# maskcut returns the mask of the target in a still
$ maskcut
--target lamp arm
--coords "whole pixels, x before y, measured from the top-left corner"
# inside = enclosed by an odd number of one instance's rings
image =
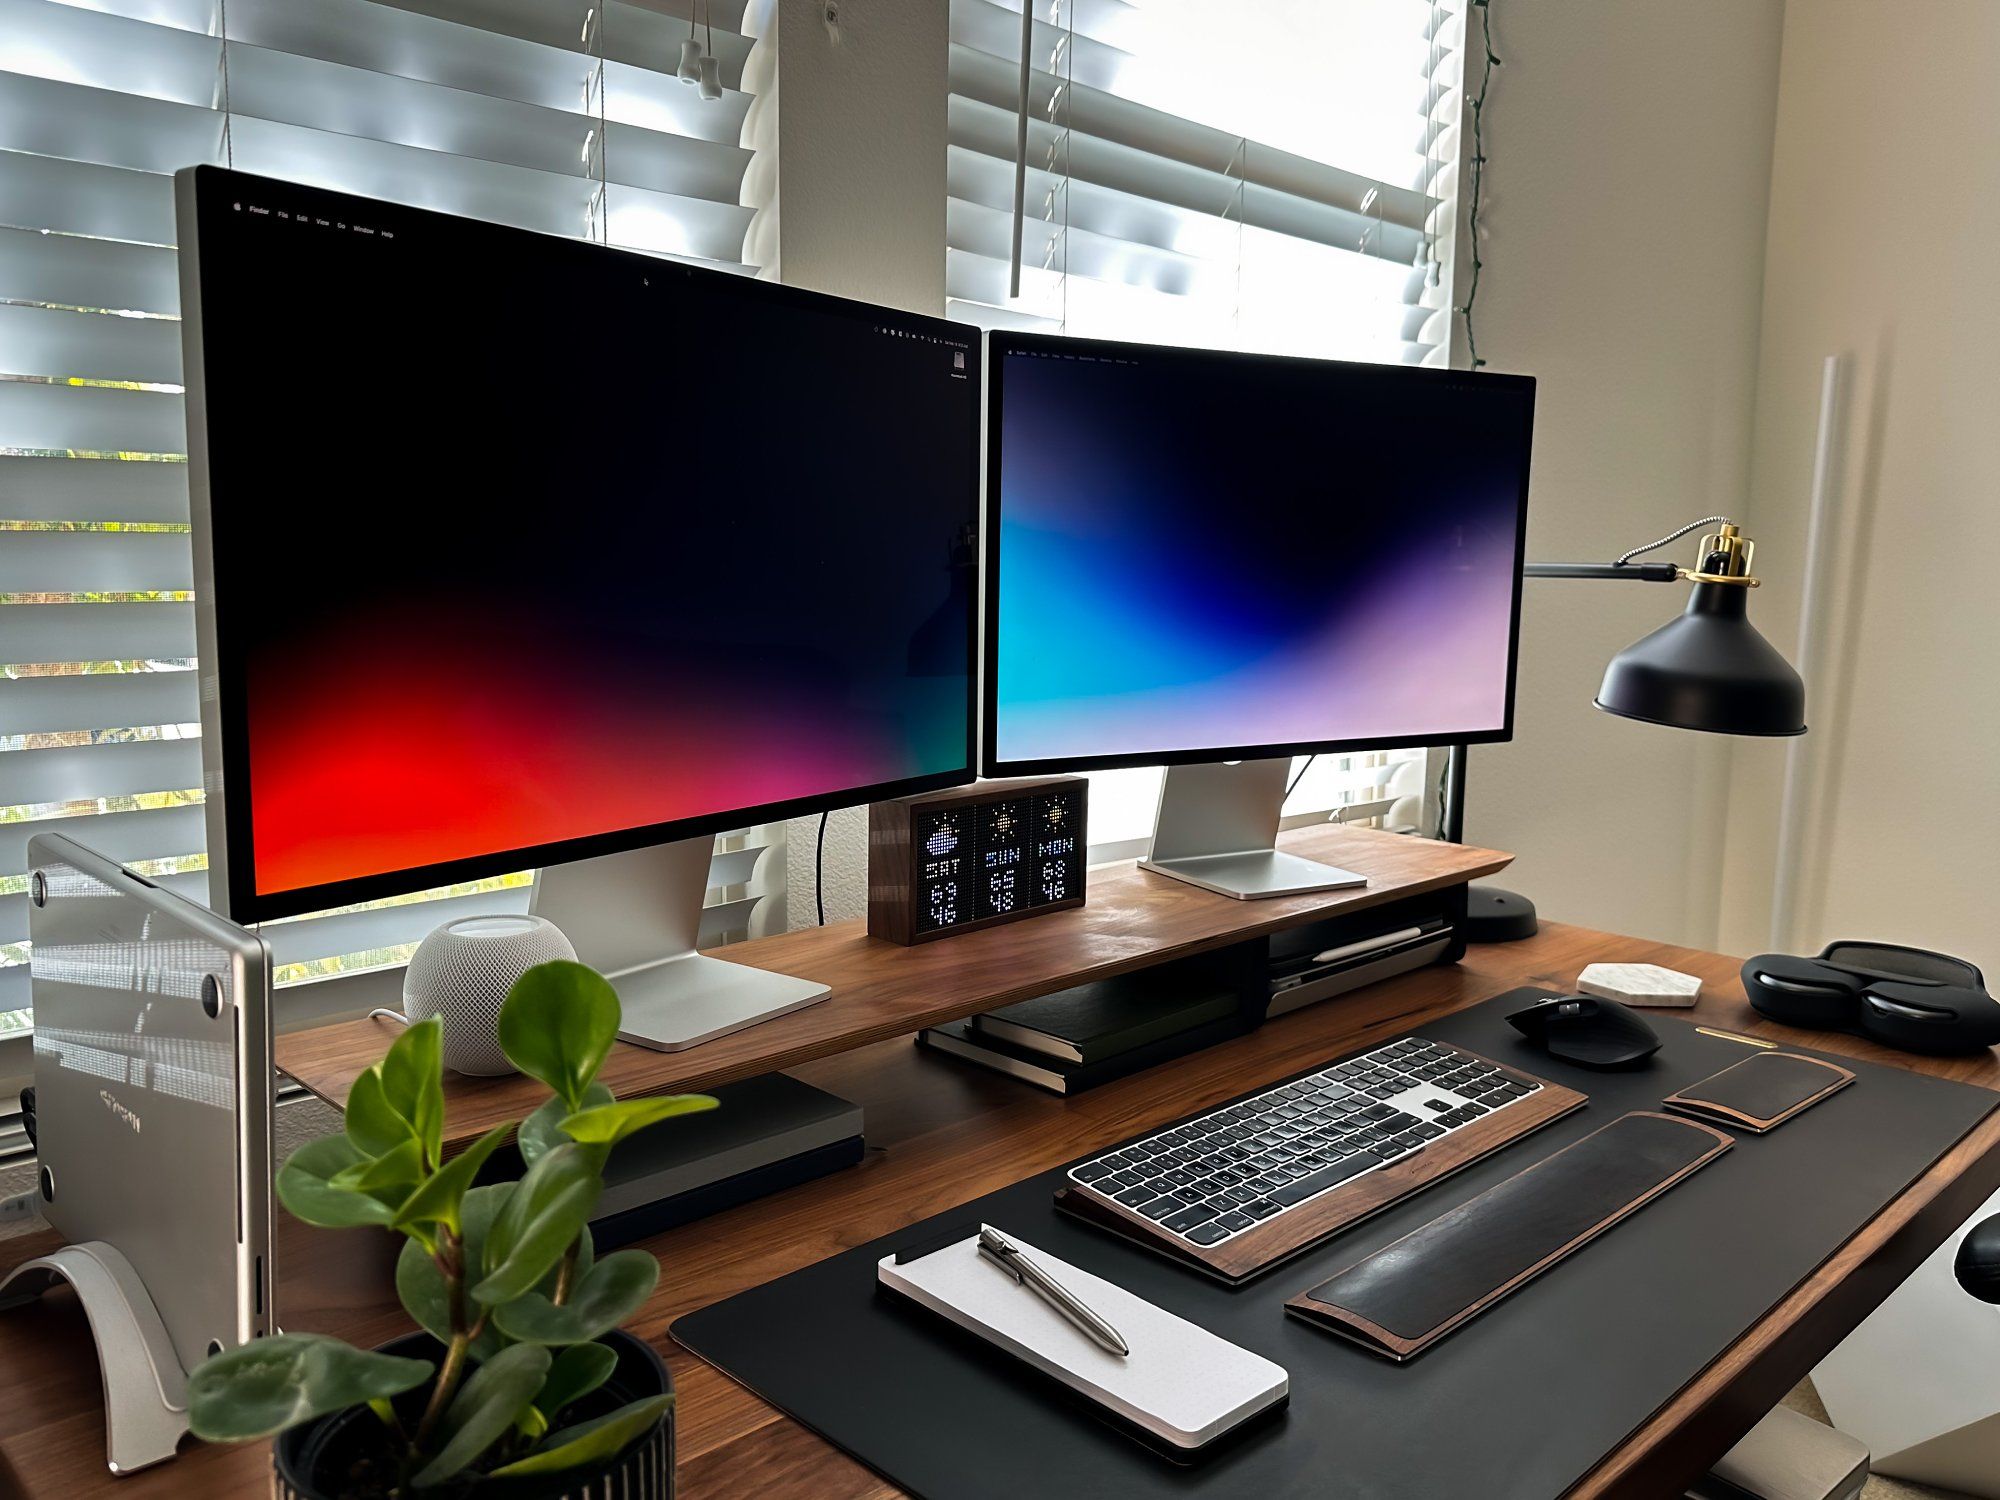
[[[1673,563],[1593,563],[1529,562],[1523,565],[1523,577],[1535,579],[1615,580],[1672,583],[1687,576]]]
[[[1601,563],[1526,562],[1521,570],[1525,579],[1606,580],[1663,583],[1682,581],[1687,575],[1672,563],[1627,562]],[[1464,835],[1464,815],[1466,748],[1463,744],[1450,745],[1440,791],[1440,839],[1462,844]]]

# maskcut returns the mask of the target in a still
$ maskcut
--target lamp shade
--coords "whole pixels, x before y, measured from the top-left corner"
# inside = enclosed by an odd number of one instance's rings
[[[1595,702],[1601,710],[1637,720],[1707,732],[1751,736],[1786,736],[1804,733],[1804,687],[1799,675],[1747,620],[1747,587],[1732,583],[1696,582],[1683,615],[1620,652],[1608,665]]]

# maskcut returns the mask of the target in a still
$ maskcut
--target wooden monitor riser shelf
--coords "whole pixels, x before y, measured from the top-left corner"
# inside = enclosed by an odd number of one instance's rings
[[[676,1380],[681,1500],[889,1500],[895,1489],[675,1344],[666,1330],[677,1317],[1013,1183],[1421,1026],[1518,985],[1566,988],[1590,961],[1650,962],[1699,976],[1705,988],[1696,1006],[1675,1016],[1710,1027],[1992,1087],[2000,1086],[2000,1055],[1915,1059],[1857,1037],[1793,1031],[1754,1014],[1743,999],[1736,958],[1547,922],[1536,938],[1471,950],[1461,963],[1418,970],[1276,1019],[1248,1035],[1066,1099],[996,1074],[941,1063],[898,1038],[796,1067],[803,1080],[863,1105],[873,1150],[864,1164],[643,1241],[664,1263],[660,1286],[630,1327],[665,1356]],[[2000,1113],[1956,1146],[1583,1479],[1569,1500],[1652,1500],[1680,1494],[2000,1186]],[[268,1445],[216,1449],[190,1444],[175,1462],[117,1481],[103,1469],[102,1390],[82,1312],[61,1293],[0,1316],[0,1500],[20,1495],[78,1500],[265,1500],[270,1491]],[[279,1214],[276,1313],[286,1329],[336,1334],[366,1347],[409,1329],[392,1291],[394,1241],[388,1235],[310,1230]],[[0,1271],[55,1246],[45,1232],[0,1240]],[[930,945],[940,955],[973,938]]]
[[[619,1043],[599,1076],[622,1097],[693,1090],[759,1075],[1061,989],[1489,875],[1511,862],[1507,854],[1369,830],[1325,825],[1292,831],[1280,840],[1287,851],[1366,874],[1367,887],[1249,901],[1233,900],[1123,862],[1091,871],[1085,906],[910,948],[870,938],[858,919],[732,945],[725,953],[731,961],[831,984],[826,1000],[684,1051],[666,1054]],[[379,1059],[394,1036],[394,1023],[371,1018],[280,1036],[275,1053],[278,1067],[323,1099],[342,1105],[355,1077]],[[520,1118],[537,1106],[546,1091],[527,1078],[473,1079],[447,1074],[447,1150],[454,1152],[495,1125]]]

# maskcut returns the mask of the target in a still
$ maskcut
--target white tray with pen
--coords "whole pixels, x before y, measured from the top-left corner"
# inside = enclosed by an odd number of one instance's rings
[[[996,1227],[982,1225],[957,1238],[895,1253],[878,1261],[879,1282],[1060,1383],[1120,1423],[1178,1456],[1190,1456],[1289,1399],[1289,1378],[1285,1369],[1079,1267],[1069,1264]]]

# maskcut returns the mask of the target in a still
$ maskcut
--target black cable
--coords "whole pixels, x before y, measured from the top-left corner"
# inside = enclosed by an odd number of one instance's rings
[[[1308,756],[1306,760],[1287,787],[1283,800],[1287,802],[1317,758],[1317,752]]]
[[[815,871],[815,891],[818,925],[825,926],[826,920],[824,894],[824,849],[829,813],[822,811],[818,828]]]

